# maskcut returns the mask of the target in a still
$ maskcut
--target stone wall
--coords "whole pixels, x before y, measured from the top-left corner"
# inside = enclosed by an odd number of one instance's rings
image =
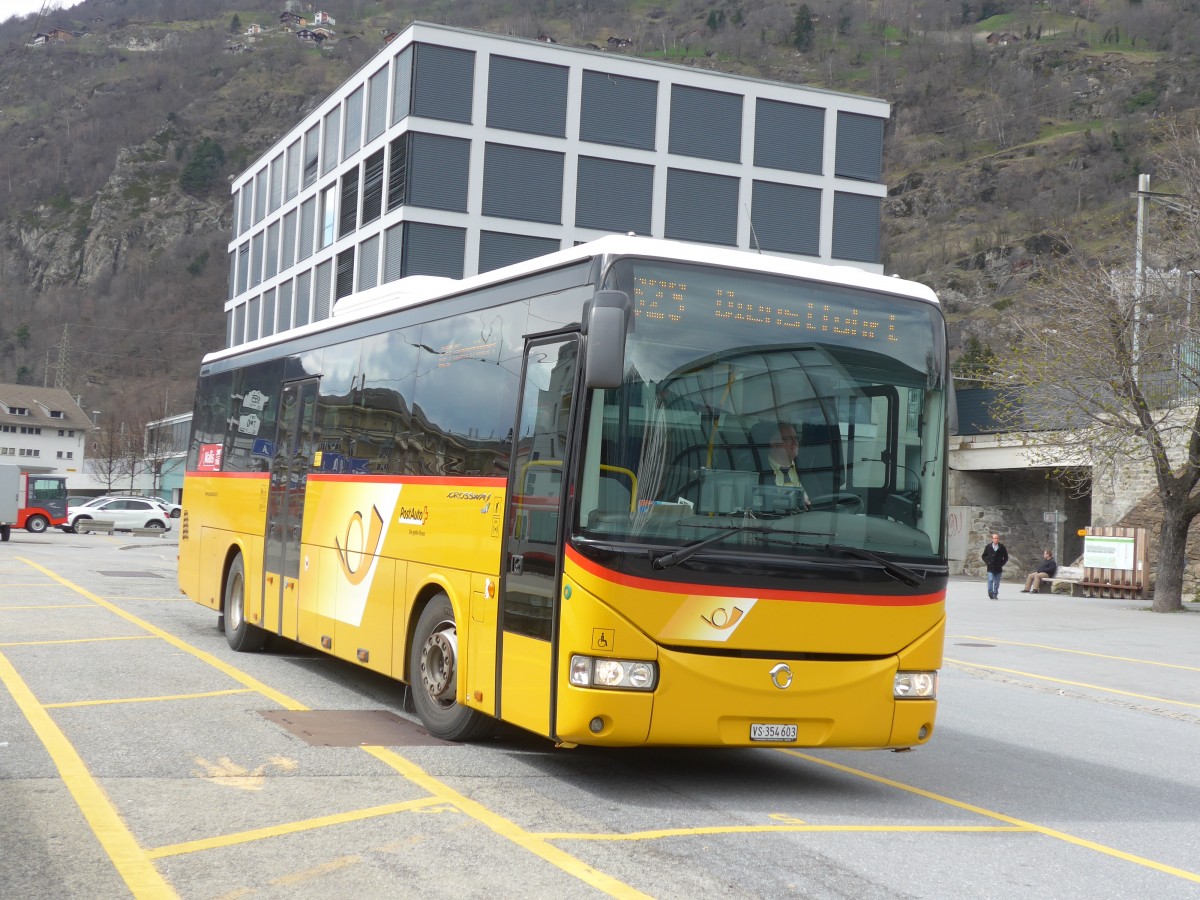
[[[1051,548],[1061,564],[1069,564],[1082,553],[1082,540],[1075,532],[1090,523],[1090,501],[1089,497],[1071,498],[1069,489],[1054,478],[1050,469],[1029,469],[995,472],[950,472],[950,504],[969,508],[967,557],[954,573],[983,578],[985,570],[980,555],[992,532],[998,532],[1011,557],[1005,576],[1012,581],[1034,570],[1041,559],[1042,549]],[[1045,512],[1056,512],[1067,517],[1057,527],[1045,521]]]
[[[1057,559],[1062,566],[1081,562],[1083,541],[1076,531],[1087,526],[1124,525],[1149,529],[1149,565],[1153,583],[1161,521],[1161,506],[1157,494],[1157,481],[1139,446],[1131,443],[1130,452],[1113,457],[1111,462],[1093,469],[1090,494],[1078,497],[1048,469],[1007,470],[990,472],[951,470],[948,489],[949,504],[970,508],[967,560],[952,564],[951,574],[984,577],[984,568],[979,556],[992,531],[999,531],[1012,559],[1006,571],[1006,580],[1014,580],[1035,568],[1042,548],[1054,546],[1054,526],[1042,521],[1044,511],[1058,510],[1066,514],[1066,521],[1058,526]],[[1188,560],[1183,579],[1183,600],[1200,599],[1200,522],[1193,524],[1187,551]],[[1191,430],[1185,426],[1166,429],[1172,440],[1169,451],[1176,463]]]

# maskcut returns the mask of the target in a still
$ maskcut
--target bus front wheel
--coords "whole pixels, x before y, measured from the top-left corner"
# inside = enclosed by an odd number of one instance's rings
[[[48,520],[44,517],[39,515],[35,515],[28,518],[25,527],[27,531],[36,534],[44,533],[47,529],[48,525]]]
[[[452,605],[445,593],[439,593],[426,605],[417,622],[409,665],[410,684],[413,690],[415,707],[422,722],[433,736],[450,741],[468,741],[480,739],[490,734],[494,724],[493,720],[479,712],[456,702],[459,661],[458,634]]]
[[[239,652],[252,652],[261,649],[265,640],[265,632],[248,622],[245,616],[245,578],[243,557],[239,554],[231,565],[225,584],[223,614],[226,638],[231,648]]]

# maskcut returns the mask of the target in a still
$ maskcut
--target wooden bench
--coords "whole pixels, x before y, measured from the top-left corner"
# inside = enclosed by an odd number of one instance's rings
[[[102,532],[110,535],[113,534],[115,523],[110,520],[98,520],[90,519],[79,519],[74,526],[76,533],[98,533]]]
[[[1078,587],[1083,583],[1084,569],[1080,567],[1063,566],[1059,565],[1053,577],[1042,579],[1040,593],[1066,593],[1074,597]],[[1060,584],[1064,589],[1059,590]]]

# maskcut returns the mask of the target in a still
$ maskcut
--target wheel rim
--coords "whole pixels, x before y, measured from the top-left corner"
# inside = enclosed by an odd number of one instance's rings
[[[243,610],[244,596],[242,577],[238,575],[231,580],[227,601],[226,616],[229,629],[236,632],[241,626],[243,621]]]
[[[441,708],[449,708],[455,704],[456,678],[457,634],[454,621],[444,621],[435,627],[421,649],[420,662],[420,670],[423,687],[431,700]]]

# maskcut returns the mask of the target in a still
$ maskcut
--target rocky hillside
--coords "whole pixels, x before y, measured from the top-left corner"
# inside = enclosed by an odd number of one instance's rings
[[[1157,120],[1197,105],[1199,20],[1189,5],[1095,0],[1087,4],[927,0],[886,6],[866,0],[779,2],[544,0],[516,5],[498,0],[414,3],[335,0],[333,36],[318,50],[279,29],[280,6],[251,7],[222,0],[86,0],[44,20],[29,15],[0,25],[0,380],[65,386],[92,408],[152,416],[187,411],[200,355],[222,345],[230,221],[228,181],[414,18],[583,46],[620,36],[632,42],[623,52],[694,66],[883,97],[894,104],[886,157],[885,262],[888,271],[932,285],[944,298],[958,346],[973,342],[1003,353],[1014,317],[1038,315],[1025,300],[1025,287],[1067,240],[1107,259],[1131,257],[1136,176],[1150,168]],[[32,46],[36,33],[53,39]]]

